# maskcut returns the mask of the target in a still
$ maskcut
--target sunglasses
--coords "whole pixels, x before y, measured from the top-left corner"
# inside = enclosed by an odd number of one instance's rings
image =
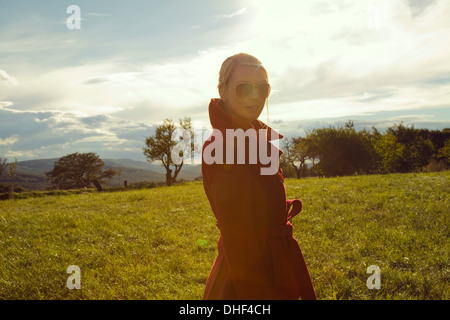
[[[250,97],[256,92],[259,98],[266,98],[269,96],[271,88],[269,84],[265,81],[263,81],[258,83],[244,82],[239,82],[234,86],[234,90],[237,97],[241,99],[245,99]]]

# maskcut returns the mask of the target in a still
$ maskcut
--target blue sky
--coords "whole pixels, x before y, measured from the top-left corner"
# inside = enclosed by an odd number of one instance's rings
[[[269,124],[286,136],[303,135],[310,128],[343,124],[351,118],[358,129],[376,127],[381,130],[400,122],[420,128],[439,129],[450,127],[450,42],[450,4],[444,0],[397,0],[375,1],[362,0],[274,1],[265,0],[201,1],[12,1],[0,0],[0,156],[22,160],[59,157],[72,152],[96,152],[103,158],[125,158],[145,160],[142,150],[144,141],[165,118],[178,119],[189,115],[197,127],[210,128],[207,109],[210,98],[217,97],[217,78],[221,63],[226,57],[239,52],[247,52],[259,58],[267,69],[273,90],[269,100]],[[70,5],[77,5],[81,11],[80,29],[68,30],[66,23],[70,15],[66,11]],[[267,113],[264,109],[260,119],[267,123]]]

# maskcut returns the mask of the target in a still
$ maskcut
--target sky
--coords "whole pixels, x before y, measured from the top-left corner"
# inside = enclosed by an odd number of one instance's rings
[[[146,161],[142,151],[146,137],[151,136],[164,119],[172,119],[176,122],[185,117],[191,117],[195,128],[210,129],[208,106],[210,99],[218,97],[217,85],[220,66],[227,57],[240,52],[252,54],[261,60],[268,72],[272,90],[269,100],[269,114],[264,110],[259,118],[286,137],[304,136],[310,129],[342,125],[351,119],[358,130],[374,126],[381,131],[401,122],[409,126],[439,130],[450,126],[450,2],[443,0],[336,0],[300,1],[276,0],[184,1],[180,0],[150,1],[48,1],[0,0],[0,157],[22,160],[57,158],[73,152],[95,152],[102,158],[124,158]],[[72,4],[78,7],[80,20],[75,20],[77,12],[69,9]]]

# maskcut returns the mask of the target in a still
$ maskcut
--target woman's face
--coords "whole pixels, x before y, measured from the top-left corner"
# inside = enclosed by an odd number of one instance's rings
[[[261,113],[264,107],[265,101],[270,90],[264,70],[254,66],[237,66],[233,72],[226,86],[222,88],[221,95],[227,109],[229,111],[241,118],[250,122],[257,119]]]

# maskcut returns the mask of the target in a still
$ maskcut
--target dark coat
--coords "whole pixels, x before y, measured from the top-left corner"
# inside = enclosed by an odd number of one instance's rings
[[[255,164],[225,164],[225,147],[223,151],[224,164],[206,164],[203,153],[202,172],[204,188],[217,222],[220,233],[218,244],[218,253],[207,280],[203,299],[299,299],[317,299],[303,255],[297,241],[292,235],[293,227],[289,219],[301,212],[302,206],[301,200],[287,200],[282,170],[278,167],[278,173],[271,175],[261,175],[260,168],[265,166],[259,162]],[[259,120],[248,123],[225,111],[221,99],[212,99],[208,109],[212,127],[221,131],[226,144],[226,129],[234,129],[241,128],[245,130],[252,128],[256,130],[268,129],[270,133],[265,142],[271,152],[278,152],[278,160],[283,152],[268,141],[274,141],[273,135],[280,135]],[[212,141],[211,137],[204,142],[203,151]]]

